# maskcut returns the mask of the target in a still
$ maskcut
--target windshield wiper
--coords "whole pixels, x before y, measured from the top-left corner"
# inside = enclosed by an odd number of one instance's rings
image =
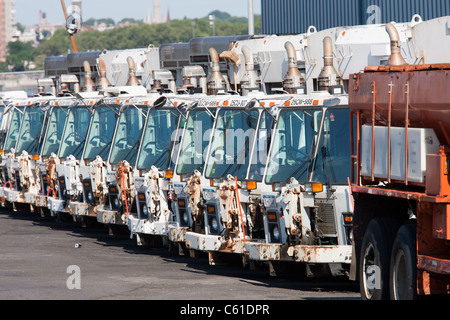
[[[126,161],[130,162],[128,157],[132,151],[134,152],[131,155],[131,159],[135,155],[138,149],[137,147],[140,141],[140,137],[139,137],[128,153],[125,155],[124,160],[128,160]]]
[[[98,153],[98,155],[101,155],[103,151],[105,151],[107,147],[111,145],[112,141],[111,139]]]
[[[170,149],[166,149],[159,157],[156,161],[154,161],[153,165],[159,169],[163,168],[161,167],[163,166],[158,166],[159,161],[163,158],[163,157],[169,150]]]
[[[80,147],[84,146],[85,140],[86,142],[86,136],[74,150],[72,153],[73,156],[78,159],[79,157],[77,155],[78,152]]]

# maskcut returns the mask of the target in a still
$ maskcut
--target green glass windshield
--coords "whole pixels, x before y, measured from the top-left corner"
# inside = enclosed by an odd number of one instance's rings
[[[273,146],[269,158],[266,179],[266,183],[279,182],[285,182],[289,181],[290,177],[294,177],[300,182],[305,182],[307,177],[308,163],[310,152],[316,140],[322,117],[322,109],[317,109],[313,110],[297,109],[285,109],[280,112],[274,137]]]
[[[70,108],[59,152],[59,158],[65,158],[71,155],[73,155],[76,159],[80,159],[82,153],[85,140],[91,117],[91,112],[84,107],[75,107],[71,109]]]
[[[43,128],[45,119],[45,112],[37,107],[29,107],[25,109],[17,143],[16,148],[16,153],[21,153],[22,151],[26,151],[30,154],[36,154],[40,153],[40,139],[43,132]]]
[[[316,110],[285,110],[281,112],[275,133],[273,149],[269,159],[266,179],[266,183],[279,182],[288,182],[292,176],[301,183],[306,182],[308,178],[308,173],[312,172],[312,181],[331,184],[332,183],[345,184],[350,173],[350,152],[349,109],[328,109],[325,114],[322,135],[318,138],[318,133],[322,119],[322,109]],[[315,147],[315,143],[319,140],[318,155],[310,158]]]
[[[104,159],[108,157],[114,134],[115,127],[117,122],[119,109],[118,105],[110,106],[101,105],[95,109],[92,122],[87,141],[84,156],[85,161],[95,159],[97,155]]]
[[[5,108],[4,106],[0,106],[0,149],[1,149],[4,143],[6,137],[6,133],[7,123],[3,123],[3,119]],[[5,119],[6,121],[6,118]]]
[[[204,156],[207,150],[214,121],[214,119],[208,111],[203,109],[195,109],[190,112],[186,122],[181,145],[180,155],[178,161],[176,170],[177,174],[191,174],[196,170],[202,171],[204,163]],[[210,110],[210,112],[215,113],[215,110]]]
[[[249,163],[250,153],[255,133],[258,120],[258,111],[254,110],[247,112],[240,110],[221,109],[218,114],[216,122],[216,127],[213,133],[213,137],[211,151],[206,168],[205,176],[208,178],[216,178],[225,177],[229,174],[235,176],[239,179],[245,179]]]
[[[318,152],[314,168],[312,174],[312,181],[333,184],[348,184],[347,177],[351,177],[351,168],[350,129],[350,113],[349,109],[328,109],[325,115],[323,132],[320,140]]]
[[[0,106],[0,125],[2,124],[4,112],[5,110],[5,106]],[[1,127],[3,127],[2,125]]]
[[[4,149],[6,151],[10,151],[11,148],[15,148],[22,118],[23,107],[16,107],[18,108],[14,108],[10,111],[8,112],[13,112],[13,113],[11,117],[7,131],[6,139]]]
[[[42,151],[42,156],[49,156],[53,153],[57,154],[58,150],[61,140],[65,125],[66,117],[68,110],[63,110],[59,107],[54,107],[51,114],[47,128],[47,134],[44,143]]]
[[[177,127],[177,123],[178,115],[171,110],[158,109],[152,109],[149,113],[147,123],[142,141],[140,153],[137,165],[137,169],[149,169],[153,165],[159,169],[172,169],[173,163],[170,158],[173,144],[172,136]]]
[[[113,165],[125,160],[133,166],[136,162],[137,154],[142,130],[144,129],[145,117],[142,113],[147,111],[142,108],[139,110],[131,106],[120,115],[119,122],[113,144],[109,162]]]
[[[257,134],[257,140],[254,149],[253,155],[251,161],[248,179],[255,181],[262,181],[266,164],[267,162],[267,158],[271,140],[271,135],[273,127],[275,122],[271,115],[270,116],[266,111],[261,114],[259,126]]]

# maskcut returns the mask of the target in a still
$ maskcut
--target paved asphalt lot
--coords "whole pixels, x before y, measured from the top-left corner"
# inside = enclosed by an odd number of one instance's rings
[[[179,302],[223,300],[255,301],[322,300],[359,300],[358,286],[354,283],[343,279],[324,280],[306,279],[294,276],[274,277],[269,276],[268,269],[262,267],[255,270],[244,269],[240,263],[210,266],[206,257],[190,258],[164,248],[140,247],[128,235],[110,236],[103,225],[87,228],[72,222],[58,222],[53,218],[43,218],[35,214],[23,212],[13,212],[5,208],[0,208],[0,300],[175,300]],[[79,249],[74,246],[81,243]]]

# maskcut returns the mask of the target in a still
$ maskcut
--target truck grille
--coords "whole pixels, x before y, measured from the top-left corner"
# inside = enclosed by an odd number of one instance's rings
[[[315,200],[315,204],[318,208],[317,213],[318,217],[317,228],[322,232],[323,236],[329,237],[336,236],[336,228],[334,210],[333,201],[329,200]]]

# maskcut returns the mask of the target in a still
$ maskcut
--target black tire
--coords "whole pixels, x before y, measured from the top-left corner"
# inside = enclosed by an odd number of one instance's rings
[[[412,222],[408,222],[399,229],[392,248],[390,268],[390,296],[391,300],[413,300],[417,298],[416,271],[416,224]]]
[[[370,221],[366,231],[362,242],[359,266],[360,284],[360,291],[362,299],[367,300],[385,300],[389,299],[389,277],[391,249],[394,239],[397,224],[395,220],[383,218],[377,218]]]

